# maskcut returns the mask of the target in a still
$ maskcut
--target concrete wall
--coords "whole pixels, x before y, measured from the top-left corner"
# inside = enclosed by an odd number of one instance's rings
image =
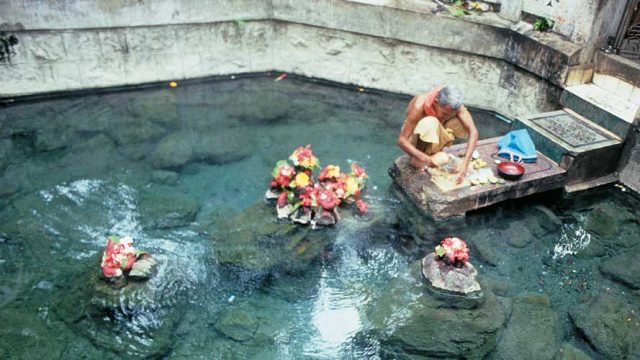
[[[278,70],[403,93],[417,93],[444,81],[454,83],[466,90],[467,104],[497,111],[511,116],[554,108],[559,86],[563,85],[569,67],[588,62],[590,58],[584,47],[552,34],[526,34],[516,26],[492,13],[459,19],[437,9],[435,2],[416,0],[410,1],[280,0],[260,1],[238,0],[69,0],[65,2],[0,0],[0,27],[19,39],[9,62],[0,63],[0,97],[42,92],[143,83],[224,74]]]

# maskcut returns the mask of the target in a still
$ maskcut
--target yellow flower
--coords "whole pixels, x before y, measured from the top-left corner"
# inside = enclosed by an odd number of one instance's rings
[[[340,167],[335,165],[328,165],[327,168],[327,176],[330,177],[335,177],[335,178],[339,177],[340,173]]]
[[[315,156],[311,156],[303,159],[299,162],[300,166],[307,168],[312,168],[317,166],[318,160]]]
[[[345,187],[348,194],[356,194],[359,189],[358,184],[354,178],[350,176],[346,179]]]
[[[301,172],[296,175],[295,180],[296,187],[304,187],[308,185],[310,180],[309,176],[306,173],[302,172]]]

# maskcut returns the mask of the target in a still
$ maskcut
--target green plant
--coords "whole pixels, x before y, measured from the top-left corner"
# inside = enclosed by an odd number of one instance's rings
[[[550,29],[554,26],[554,21],[543,17],[538,17],[534,23],[533,28],[538,31],[546,31]]]
[[[463,1],[459,0],[454,0],[456,1],[449,1],[452,5],[449,6],[448,9],[451,14],[457,17],[462,17],[466,14],[470,14],[463,7],[464,5]]]

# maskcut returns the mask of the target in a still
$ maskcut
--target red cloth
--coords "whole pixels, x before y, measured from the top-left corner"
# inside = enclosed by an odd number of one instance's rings
[[[423,105],[424,111],[427,116],[432,116],[437,117],[437,115],[434,104],[437,97],[440,91],[440,90],[445,86],[441,85],[434,88],[429,92],[427,94]]]

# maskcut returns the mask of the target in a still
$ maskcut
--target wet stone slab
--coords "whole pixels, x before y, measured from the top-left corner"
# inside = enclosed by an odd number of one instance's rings
[[[402,194],[426,215],[438,218],[462,215],[469,211],[484,207],[510,199],[518,198],[537,193],[564,187],[565,171],[554,162],[539,152],[537,162],[524,164],[525,174],[517,181],[507,181],[503,184],[490,184],[465,187],[444,193],[432,182],[429,173],[413,168],[410,164],[410,158],[405,155],[396,159],[389,170],[390,175]],[[479,141],[477,150],[482,158],[498,178],[495,160],[498,159],[496,143],[499,137]],[[466,143],[453,146],[446,150],[449,154],[457,154],[466,148]]]

